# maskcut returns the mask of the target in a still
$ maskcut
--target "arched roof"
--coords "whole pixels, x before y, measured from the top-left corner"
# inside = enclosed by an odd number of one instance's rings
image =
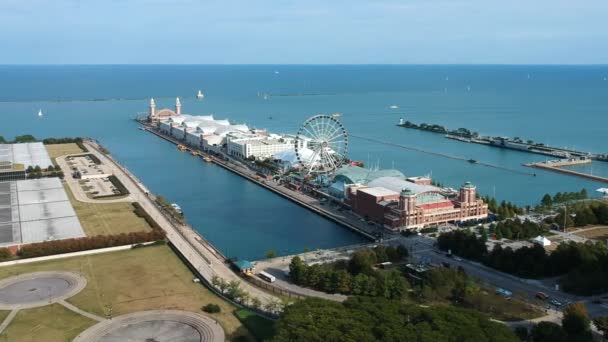
[[[156,111],[156,116],[161,117],[170,117],[177,116],[177,115],[173,110],[167,109],[163,109],[157,112]]]
[[[372,181],[378,178],[385,177],[395,177],[404,178],[405,176],[399,171],[394,169],[376,170],[370,170],[362,167],[350,165],[345,165],[340,168],[335,174],[334,181],[340,181],[346,184],[367,184]]]
[[[413,183],[406,180],[401,177],[380,177],[369,182],[367,185],[371,187],[382,187],[394,191],[398,193],[405,189],[412,191],[415,194],[419,194],[427,192],[441,192],[441,189],[437,187],[429,185],[422,185]]]

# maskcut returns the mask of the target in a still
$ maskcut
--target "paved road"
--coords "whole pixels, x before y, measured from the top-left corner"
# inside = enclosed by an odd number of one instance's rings
[[[205,242],[201,240],[197,233],[185,226],[176,226],[166,218],[148,196],[146,188],[134,177],[126,172],[111,159],[107,157],[98,150],[96,146],[89,142],[85,142],[90,152],[94,154],[104,163],[110,167],[113,173],[125,186],[129,191],[133,199],[138,202],[146,211],[163,229],[166,232],[167,238],[199,272],[210,284],[213,277],[217,276],[229,282],[235,280],[241,282],[241,288],[247,292],[253,297],[257,297],[263,304],[280,301],[278,298],[244,281],[225,264],[223,259],[214,252],[212,247],[206,246]]]
[[[406,238],[404,237],[393,241],[399,243],[408,248],[415,260],[438,263],[446,262],[456,267],[460,266],[470,275],[493,285],[507,289],[516,294],[522,294],[532,301],[537,292],[544,292],[552,298],[556,299],[563,303],[581,301],[585,303],[589,312],[592,317],[608,315],[608,306],[591,303],[593,298],[579,296],[566,293],[555,289],[554,284],[550,281],[544,281],[524,279],[498,271],[481,264],[463,259],[459,261],[453,258],[448,257],[433,246],[435,240],[424,236],[414,236]]]

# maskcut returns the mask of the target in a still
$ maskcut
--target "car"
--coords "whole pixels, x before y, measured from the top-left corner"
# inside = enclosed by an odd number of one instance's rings
[[[457,256],[456,257],[455,255],[454,260],[461,262],[463,261],[463,259]]]
[[[541,300],[545,300],[549,299],[549,296],[546,294],[542,292],[537,292],[535,295],[535,297]]]
[[[552,299],[548,302],[552,305],[557,307],[561,307],[562,305],[563,304],[559,301],[555,299]]]

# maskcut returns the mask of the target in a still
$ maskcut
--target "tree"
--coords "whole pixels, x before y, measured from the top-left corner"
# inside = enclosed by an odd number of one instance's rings
[[[557,324],[550,322],[546,322],[544,321],[537,324],[532,328],[531,333],[532,341],[537,342],[567,342],[568,338],[565,332],[562,327]]]
[[[276,251],[274,250],[268,250],[265,255],[266,255],[266,258],[269,259],[275,258],[277,255]]]
[[[304,279],[306,270],[306,266],[303,262],[300,257],[296,256],[292,258],[289,268],[290,270],[290,274],[289,272],[290,277],[294,283],[298,284],[302,283],[303,279]]]
[[[523,326],[519,326],[514,329],[514,331],[515,333],[521,341],[528,341],[528,340],[530,336],[529,332],[527,328]]]
[[[599,317],[593,320],[593,322],[596,327],[599,331],[603,333],[604,338],[608,338],[608,316],[602,316],[604,317]]]
[[[545,194],[542,199],[541,202],[542,206],[547,207],[551,207],[553,203],[553,201],[550,195],[549,194]]]
[[[356,251],[351,258],[348,265],[348,269],[351,274],[356,275],[360,273],[364,273],[369,274],[373,273],[372,266],[377,262],[376,256],[374,252],[366,249]]]
[[[487,317],[472,311],[450,307],[442,307],[424,308],[417,306],[383,298],[352,297],[341,303],[314,298],[303,299],[287,307],[276,324],[276,333],[272,341],[276,342],[299,341],[321,342],[356,341],[496,341],[509,342],[518,340],[512,331],[502,324],[490,321]]]
[[[256,309],[259,309],[261,306],[261,300],[257,297],[252,297],[251,300],[251,306]]]
[[[563,312],[562,326],[564,330],[569,336],[574,337],[580,337],[588,335],[591,337],[590,330],[590,320],[586,308],[584,304],[580,302],[576,302],[567,306]]]

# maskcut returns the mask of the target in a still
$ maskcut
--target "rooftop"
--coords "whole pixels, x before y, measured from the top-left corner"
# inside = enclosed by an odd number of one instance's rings
[[[366,188],[361,188],[357,190],[357,191],[366,193],[373,196],[378,197],[390,196],[399,195],[399,193],[382,187],[368,187]]]
[[[351,165],[346,165],[341,167],[338,171],[336,171],[334,179],[343,181],[347,184],[367,184],[372,181],[378,178],[385,177],[397,177],[404,178],[405,176],[399,171],[394,169],[376,170],[372,170],[357,166]]]
[[[406,180],[402,178],[396,177],[380,177],[368,183],[369,186],[376,187],[383,187],[398,193],[405,189],[409,190],[416,194],[433,191],[441,191],[441,189],[437,187],[429,185],[422,185],[413,183]]]

